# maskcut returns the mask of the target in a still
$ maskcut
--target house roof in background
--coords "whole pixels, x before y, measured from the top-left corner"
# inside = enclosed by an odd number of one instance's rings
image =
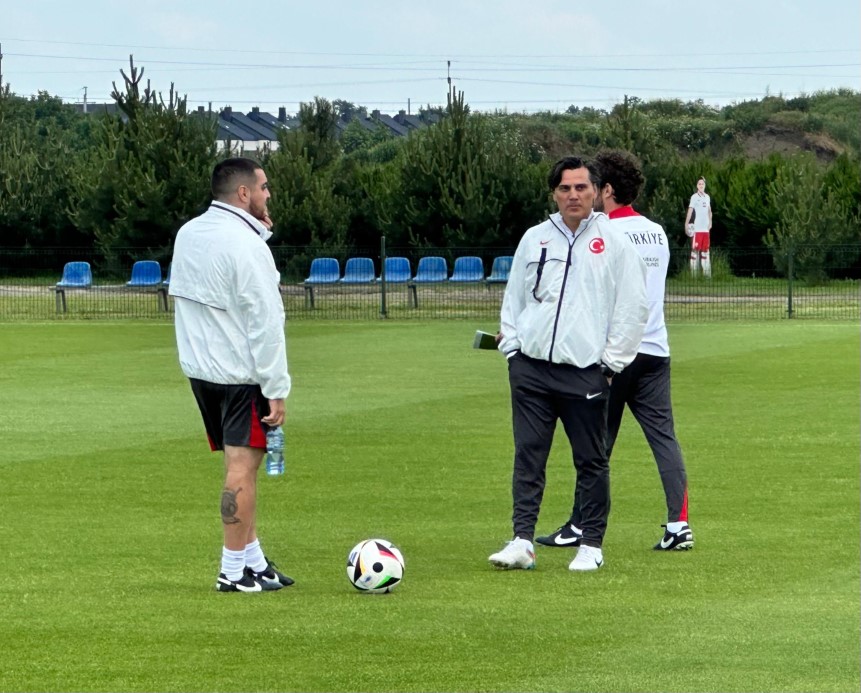
[[[248,131],[257,134],[259,139],[264,139],[272,141],[279,139],[276,131],[265,123],[253,120],[249,117],[241,113],[234,112],[229,109],[225,109],[220,113],[220,118],[230,123],[238,125]]]
[[[216,113],[201,106],[189,112],[191,116],[206,117],[217,122],[217,140],[266,141],[277,141],[280,129],[296,129],[300,124],[299,119],[287,117],[285,107],[280,107],[278,117],[256,107],[246,114],[235,112],[229,106]],[[419,116],[406,114],[403,110],[393,116],[374,110],[370,117],[357,115],[352,118],[368,131],[373,132],[382,126],[396,136],[404,136],[416,129],[427,127],[429,123],[437,122],[439,118],[434,115],[426,120]],[[88,103],[87,114],[119,114],[125,119],[124,115],[115,103]],[[339,136],[351,121],[338,118],[335,123]],[[83,112],[83,103],[69,105],[79,112]]]

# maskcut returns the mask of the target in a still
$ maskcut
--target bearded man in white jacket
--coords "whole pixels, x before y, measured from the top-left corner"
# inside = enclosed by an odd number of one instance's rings
[[[294,582],[266,558],[256,534],[257,475],[265,452],[267,431],[284,423],[284,401],[290,390],[284,329],[285,314],[280,293],[280,277],[266,241],[271,237],[272,221],[268,215],[269,185],[263,168],[251,159],[231,158],[216,164],[212,176],[213,202],[206,212],[182,226],[175,241],[169,292],[174,299],[176,336],[180,363],[198,403],[212,450],[223,450],[225,478],[221,499],[221,516],[224,540],[220,573],[215,584],[219,592],[256,592],[279,589]]]
[[[611,378],[634,360],[647,322],[648,310],[645,287],[646,266],[625,235],[613,228],[604,214],[592,211],[599,179],[595,168],[577,157],[566,157],[555,163],[547,179],[559,211],[524,234],[515,253],[502,304],[499,348],[508,360],[515,448],[513,478],[513,538],[502,550],[489,556],[489,562],[502,569],[532,569],[535,564],[533,537],[545,485],[545,470],[557,422],[561,420],[570,443],[580,491],[582,540],[577,554],[568,567],[573,571],[595,570],[603,564],[602,545],[610,507],[608,458],[606,449],[607,409]]]

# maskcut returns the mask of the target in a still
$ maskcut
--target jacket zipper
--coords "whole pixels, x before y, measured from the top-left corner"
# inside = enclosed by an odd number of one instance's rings
[[[569,244],[565,270],[563,277],[563,282],[561,287],[553,329],[550,348],[548,361],[552,363],[553,351],[555,347],[555,342],[557,331],[565,289],[567,285],[567,279],[571,262],[571,257],[574,243],[576,242],[576,236]]]
[[[576,232],[569,244],[569,246],[562,286],[560,292],[553,329],[549,354],[548,361],[552,362],[553,351],[555,347],[555,342],[561,310],[569,269],[571,266],[571,258],[573,250],[573,246],[577,239],[585,233],[591,224],[591,217],[585,227],[578,235]],[[567,241],[567,236],[550,216],[551,222]]]

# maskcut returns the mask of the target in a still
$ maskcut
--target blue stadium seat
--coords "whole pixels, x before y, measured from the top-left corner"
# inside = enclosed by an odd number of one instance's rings
[[[409,281],[412,276],[410,263],[407,257],[387,257],[385,260],[385,274],[387,283],[405,283]],[[381,281],[381,276],[378,280]]]
[[[163,283],[165,286],[169,286],[170,282],[172,265],[172,262],[169,264],[167,272],[166,277]]]
[[[340,281],[340,266],[339,261],[335,258],[315,258],[311,264],[309,275],[303,282],[305,293],[305,307],[313,309],[315,305],[314,287],[317,285],[336,284]]]
[[[56,309],[57,313],[63,313],[67,312],[66,294],[65,293],[66,289],[87,289],[91,287],[92,283],[92,275],[90,263],[83,261],[67,262],[64,267],[61,279],[54,288]]]
[[[502,283],[507,283],[509,276],[513,259],[513,256],[497,256],[493,262],[490,275],[487,279],[487,284]]]
[[[126,284],[127,287],[133,288],[144,289],[144,290],[154,288],[158,298],[159,308],[166,312],[168,311],[167,290],[167,286],[162,280],[162,276],[160,264],[156,261],[148,260],[143,261],[137,261],[132,265],[131,279]]]
[[[158,262],[149,260],[138,261],[133,264],[131,278],[126,284],[130,287],[154,287],[159,286],[162,282],[161,268]]]
[[[429,256],[420,258],[415,277],[411,280],[416,283],[424,283],[443,282],[447,281],[448,277],[447,263],[445,258],[437,256]]]
[[[89,288],[92,284],[92,274],[89,262],[77,261],[75,262],[69,262],[65,264],[61,281],[57,283],[56,287],[69,288]]]
[[[356,257],[347,259],[343,278],[339,281],[343,283],[367,283],[375,281],[375,270],[372,258],[362,257]]]
[[[475,256],[463,256],[455,259],[453,271],[449,281],[454,282],[479,282],[483,281],[485,277],[482,258]]]
[[[444,257],[436,256],[428,256],[420,258],[415,276],[408,283],[408,299],[413,307],[418,307],[418,301],[417,284],[434,283],[446,282],[448,279],[448,274],[447,263]]]
[[[312,262],[309,275],[304,282],[306,284],[333,284],[338,282],[340,278],[340,268],[339,261],[335,258],[315,258]]]

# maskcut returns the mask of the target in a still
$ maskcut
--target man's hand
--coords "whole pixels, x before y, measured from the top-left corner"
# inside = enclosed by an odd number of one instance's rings
[[[263,215],[264,216],[258,220],[268,229],[272,229],[274,223],[269,215],[267,210]]]
[[[269,414],[261,419],[263,422],[270,426],[278,426],[282,425],[285,419],[285,412],[284,399],[269,399]]]
[[[496,334],[495,339],[497,346],[499,345],[504,337],[503,333],[501,331]]]

